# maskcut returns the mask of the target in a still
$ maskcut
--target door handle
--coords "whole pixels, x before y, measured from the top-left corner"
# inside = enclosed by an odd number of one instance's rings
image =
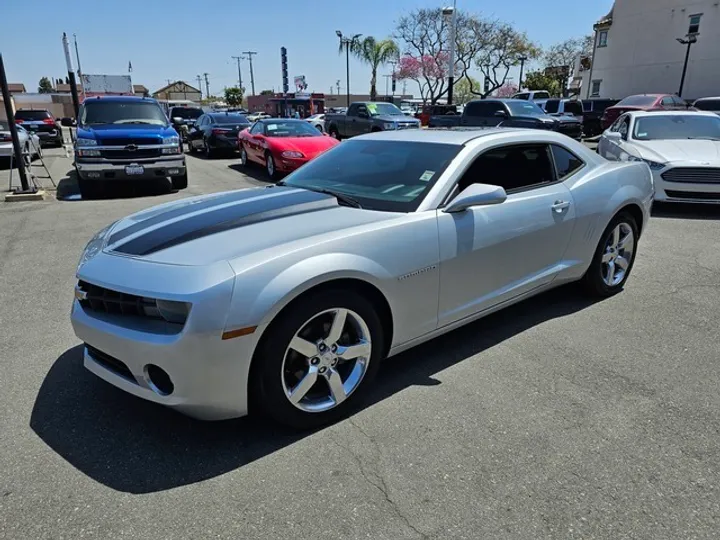
[[[552,205],[553,212],[554,211],[558,213],[562,213],[565,210],[570,207],[570,202],[566,201],[558,200]]]

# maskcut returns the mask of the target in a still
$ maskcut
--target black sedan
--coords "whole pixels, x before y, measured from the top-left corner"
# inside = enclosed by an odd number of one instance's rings
[[[237,134],[251,125],[247,117],[241,114],[226,112],[206,113],[199,117],[188,133],[187,140],[190,154],[202,150],[208,158],[220,151],[233,152],[238,149]]]

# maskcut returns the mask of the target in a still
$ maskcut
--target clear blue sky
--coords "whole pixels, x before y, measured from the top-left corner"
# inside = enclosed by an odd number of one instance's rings
[[[279,48],[284,45],[288,50],[290,85],[294,75],[305,74],[310,91],[327,93],[338,78],[345,93],[345,59],[338,54],[337,29],[347,34],[361,33],[381,38],[390,36],[398,18],[416,8],[440,6],[444,0],[231,0],[209,3],[217,9],[209,10],[198,7],[207,2],[199,0],[138,0],[77,2],[53,0],[0,0],[0,19],[11,22],[2,31],[2,48],[9,82],[24,82],[29,91],[35,91],[40,77],[65,77],[66,70],[61,41],[62,31],[77,35],[83,72],[91,74],[127,74],[128,60],[133,64],[133,84],[144,84],[152,92],[165,85],[166,79],[183,80],[196,85],[196,75],[208,72],[211,93],[220,94],[223,88],[237,84],[237,66],[231,56],[247,50],[257,51],[254,61],[256,91],[273,88],[278,92],[281,85]],[[503,19],[527,33],[532,40],[544,46],[566,39],[590,33],[594,22],[609,11],[613,0],[557,0],[542,2],[535,0],[492,1],[457,0],[457,8]],[[369,68],[351,59],[351,92],[366,94],[369,90]],[[250,92],[248,63],[243,61],[243,83]],[[384,93],[385,79],[379,77],[378,92]],[[419,93],[410,84],[407,92]],[[390,72],[389,67],[380,69],[381,74]]]

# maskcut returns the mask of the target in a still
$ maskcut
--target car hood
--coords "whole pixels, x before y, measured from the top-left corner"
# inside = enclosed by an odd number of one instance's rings
[[[108,140],[108,139],[147,138],[155,138],[160,139],[178,134],[171,126],[126,124],[101,124],[103,125],[83,126],[79,126],[77,132],[78,138],[90,138]]]
[[[637,141],[633,141],[634,146],[640,151],[642,158],[661,163],[679,161],[716,162],[720,162],[720,141],[692,139],[693,140],[669,140],[647,141],[643,142]]]
[[[113,255],[137,258],[160,263],[192,266],[207,265],[223,260],[230,261],[245,256],[267,251],[269,256],[278,256],[285,252],[297,249],[300,244],[315,245],[326,236],[333,237],[387,220],[400,218],[403,214],[365,210],[339,205],[335,197],[302,189],[285,186],[274,186],[270,188],[255,188],[202,196],[163,205],[129,216],[116,223],[106,235],[104,252]]]
[[[331,137],[323,136],[315,136],[311,137],[289,137],[267,138],[271,148],[274,152],[295,151],[303,153],[308,158],[312,158],[338,144],[337,140]]]

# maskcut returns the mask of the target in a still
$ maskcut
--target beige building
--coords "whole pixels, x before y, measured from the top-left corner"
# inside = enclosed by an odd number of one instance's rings
[[[688,47],[677,40],[697,40],[691,45],[682,97],[688,99],[720,95],[720,2],[716,0],[616,0],[612,11],[594,26],[595,38],[592,66],[582,72],[582,97],[598,96],[618,99],[637,93],[678,93]]]
[[[152,97],[159,100],[188,100],[196,102],[200,102],[201,98],[201,91],[183,81],[176,81],[156,91],[152,95]]]

